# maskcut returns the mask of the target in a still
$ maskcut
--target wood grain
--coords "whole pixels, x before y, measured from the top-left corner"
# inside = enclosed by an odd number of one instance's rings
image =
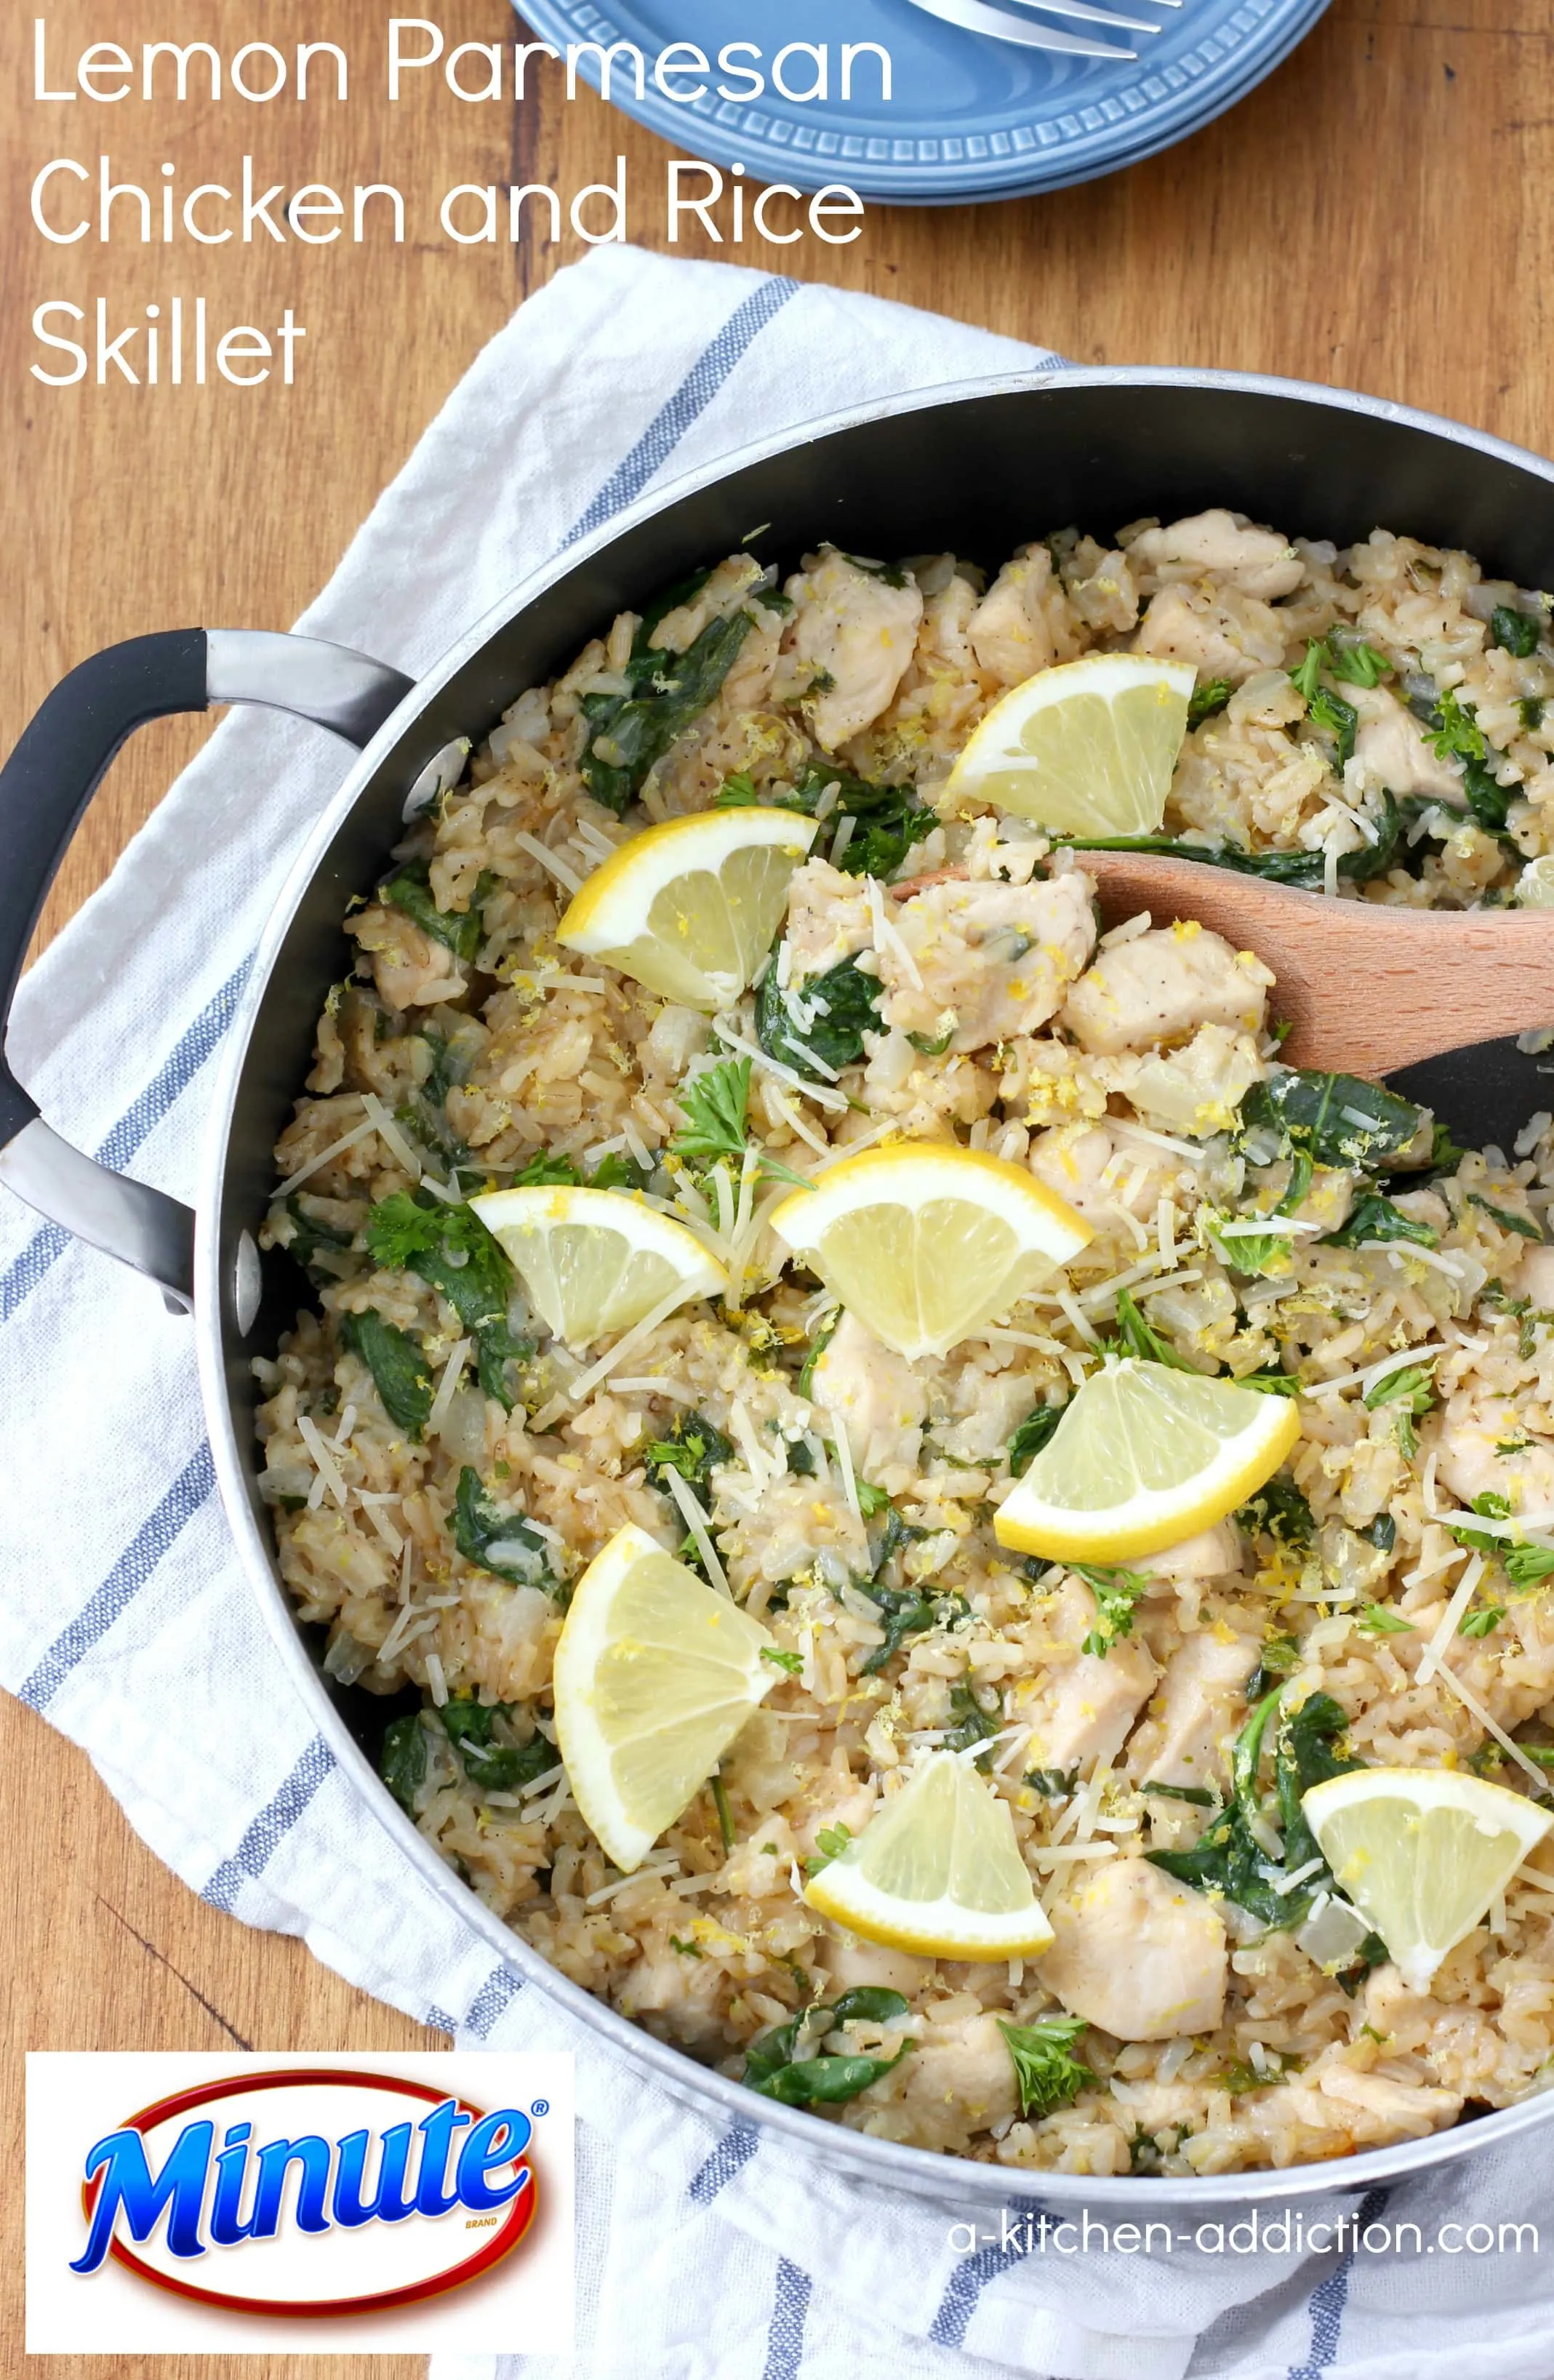
[[[525,109],[456,105],[436,86],[390,110],[377,72],[385,13],[373,1],[118,0],[108,22],[95,0],[55,0],[47,19],[57,54],[91,42],[209,38],[227,52],[260,33],[285,49],[324,30],[361,64],[348,106],[37,107],[30,103],[31,8],[1,15],[0,406],[9,536],[0,668],[0,741],[6,747],[67,665],[117,637],[178,624],[285,626],[328,575],[356,526],[480,346],[524,296],[579,251],[577,241],[458,251],[416,229],[401,249],[46,247],[27,222],[30,180],[50,156],[112,154],[115,177],[154,185],[167,158],[186,188],[251,151],[266,182],[390,180],[424,197],[461,181],[579,186],[626,157],[641,242],[663,245],[651,206],[669,151],[588,95],[569,106],[551,81]],[[1182,362],[1306,376],[1409,400],[1542,448],[1551,443],[1549,298],[1554,283],[1554,43],[1545,0],[1340,0],[1293,60],[1235,111],[1179,147],[1119,176],[1037,200],[955,211],[873,209],[855,247],[722,249],[699,234],[676,250],[794,272],[974,321],[1085,360]],[[427,2036],[342,1986],[293,1943],[256,1936],[208,1910],[150,1859],[76,1749],[8,1704],[0,1725],[9,1808],[6,2177],[19,2171],[20,2052],[31,2046],[393,2048]],[[273,323],[290,302],[310,334],[297,388],[47,391],[29,377],[31,309],[47,297],[136,310],[177,290],[204,293],[229,322]],[[118,761],[55,888],[41,941],[79,906],[200,739],[200,726],[178,721],[142,734]],[[334,2380],[349,2370],[409,2380],[409,2359],[55,2359],[57,2380]],[[506,0],[445,0],[432,12],[452,42],[512,38]],[[20,2362],[18,2257],[11,2255],[0,2330]],[[4,2219],[18,2242],[20,2210],[9,2178]]]

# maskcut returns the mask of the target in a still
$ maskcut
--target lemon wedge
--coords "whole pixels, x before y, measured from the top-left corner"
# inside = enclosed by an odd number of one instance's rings
[[[804,1898],[815,1910],[870,1941],[919,1955],[971,1961],[1039,1955],[1055,1937],[1038,1902],[1016,1840],[1010,1808],[971,1765],[949,1752],[937,1753],[873,1815],[857,1839],[807,1883]]]
[[[1445,1955],[1480,1923],[1493,1900],[1554,1822],[1523,1795],[1461,1771],[1369,1767],[1312,1786],[1301,1806],[1338,1885],[1378,1934],[1410,1989],[1426,1992]]]
[[[752,982],[785,912],[789,880],[819,832],[818,821],[780,808],[754,807],[704,812],[648,829],[624,844],[585,881],[561,919],[556,940],[574,951],[606,962],[668,1000],[710,1012],[730,1006]]]
[[[1141,655],[1119,653],[1096,655],[1043,670],[1005,694],[980,722],[953,766],[947,791],[1038,821],[1056,833],[1106,836],[1154,833],[1160,824],[1196,677],[1193,667]]]
[[[662,1305],[665,1314],[690,1298],[712,1295],[726,1287],[727,1274],[687,1228],[629,1193],[557,1185],[511,1188],[477,1196],[468,1203],[505,1250],[548,1330],[571,1348],[581,1350],[599,1337],[629,1330]]]
[[[711,1777],[723,1754],[770,1689],[777,1672],[759,1657],[774,1642],[767,1631],[660,1548],[644,1530],[629,1524],[614,1535],[577,1583],[553,1659],[557,1748],[581,1815],[617,1868],[629,1874]]]
[[[773,1231],[879,1339],[908,1359],[943,1353],[1035,1289],[1089,1243],[1091,1229],[1073,1208],[1018,1165],[957,1146],[917,1143],[867,1151],[832,1166],[813,1191],[795,1192],[771,1218]]]
[[[1147,1555],[1206,1530],[1244,1502],[1287,1458],[1300,1436],[1295,1402],[1157,1363],[1129,1358],[1111,1361],[1081,1385],[1049,1443],[1038,1454],[995,1516],[995,1535],[1002,1546],[1060,1560],[1112,1563]]]

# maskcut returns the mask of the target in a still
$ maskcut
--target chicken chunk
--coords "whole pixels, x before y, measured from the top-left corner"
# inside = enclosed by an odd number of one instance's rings
[[[1285,648],[1285,629],[1267,604],[1231,587],[1223,589],[1220,598],[1178,584],[1162,587],[1150,601],[1132,645],[1135,651],[1193,665],[1204,682],[1220,678],[1237,686],[1262,670],[1281,665]]]
[[[1182,1042],[1204,1023],[1211,1023],[1256,1035],[1264,1026],[1267,990],[1274,979],[1269,970],[1249,952],[1237,953],[1220,936],[1192,922],[1151,930],[1104,950],[1067,995],[1062,1018],[1088,1053],[1113,1054],[1145,1045]]]
[[[1063,616],[1062,589],[1055,584],[1050,552],[1044,544],[1026,548],[1006,564],[971,617],[967,638],[979,670],[1007,687],[1018,684],[1059,661],[1072,657],[1075,642]]]
[[[1461,771],[1436,754],[1420,723],[1398,698],[1385,688],[1355,689],[1351,697],[1361,719],[1355,740],[1354,759],[1365,784],[1390,791],[1399,798],[1413,795],[1439,799],[1461,808],[1464,802]]]
[[[1099,1058],[1093,1062],[1093,1076],[1107,1091],[1125,1098],[1150,1126],[1199,1138],[1233,1128],[1245,1092],[1267,1072],[1253,1038],[1217,1024],[1203,1025],[1184,1047],[1161,1053]]]
[[[1420,1430],[1421,1443],[1434,1446],[1439,1454],[1438,1477],[1466,1506],[1487,1490],[1507,1499],[1513,1515],[1554,1507],[1554,1443],[1530,1435],[1512,1401],[1471,1389],[1457,1390]],[[1504,1456],[1496,1451],[1499,1445],[1516,1445],[1517,1451]]]
[[[1259,1658],[1257,1641],[1224,1626],[1208,1626],[1187,1637],[1167,1664],[1160,1691],[1129,1746],[1128,1770],[1134,1780],[1188,1786],[1222,1785],[1229,1781],[1224,1749],[1245,1716],[1245,1688]]]
[[[795,607],[783,639],[783,653],[793,692],[806,696],[809,723],[823,750],[833,751],[877,719],[891,704],[913,655],[924,609],[921,591],[912,579],[896,585],[879,572],[863,568],[833,549],[826,549],[812,568],[790,577],[785,589]]]
[[[1276,533],[1252,526],[1244,516],[1217,507],[1141,533],[1128,548],[1129,561],[1146,583],[1152,578],[1155,588],[1210,576],[1266,602],[1292,593],[1300,582],[1304,566],[1299,553]]]
[[[817,1945],[817,1962],[824,1969],[830,1995],[858,1987],[874,1987],[898,1991],[910,2001],[927,1987],[934,1976],[933,1960],[879,1946],[844,1931]]]
[[[1455,2122],[1463,2106],[1462,2095],[1432,2086],[1393,2079],[1375,2072],[1363,2072],[1338,2062],[1323,2068],[1318,2085],[1324,2095],[1378,2120],[1387,2127],[1385,2137],[1423,2137]]]
[[[382,999],[397,1011],[459,1000],[468,987],[465,967],[451,951],[431,938],[404,913],[386,904],[373,904],[347,923],[346,929],[370,956],[374,979]]]
[[[1097,1604],[1088,1587],[1074,1577],[1063,1585],[1048,1616],[1059,1648],[1045,1667],[1036,1696],[1024,1709],[1032,1725],[1026,1758],[1031,1767],[1066,1770],[1099,1759],[1111,1759],[1154,1685],[1159,1671],[1145,1645],[1132,1638],[1116,1642],[1103,1657],[1081,1649],[1096,1624]]]
[[[1232,1521],[1219,1522],[1187,1538],[1141,1560],[1138,1565],[1151,1577],[1164,1580],[1202,1579],[1221,1576],[1240,1569],[1242,1557],[1241,1537]]]
[[[951,1050],[967,1051],[1033,1031],[1053,1014],[1088,961],[1097,932],[1086,878],[1077,872],[1021,885],[991,880],[953,880],[931,885],[897,907],[891,921],[905,952],[889,936],[879,952],[880,977],[886,990],[880,1015],[891,1027],[939,1041],[948,1032]]]
[[[1103,1227],[1123,1210],[1140,1221],[1152,1218],[1172,1177],[1170,1164],[1135,1138],[1113,1134],[1105,1123],[1076,1122],[1050,1127],[1034,1137],[1029,1155],[1030,1171],[1087,1219]]]
[[[714,619],[727,618],[735,613],[763,577],[760,565],[750,555],[735,555],[719,564],[688,600],[663,615],[650,639],[653,649],[683,653]]]
[[[1095,1873],[1050,1912],[1057,1938],[1038,1964],[1042,1980],[1070,2011],[1123,2040],[1155,2040],[1214,2031],[1222,2019],[1227,1975],[1225,1926],[1211,1902],[1140,1857],[1125,1857],[1099,1863]]]
[[[856,1473],[867,1475],[892,1465],[916,1464],[928,1405],[927,1386],[914,1366],[878,1341],[850,1312],[844,1312],[833,1334],[815,1364],[811,1388],[812,1401],[834,1414],[845,1430]]]
[[[1554,1307],[1554,1246],[1529,1246],[1516,1269],[1513,1287],[1515,1295],[1531,1297],[1534,1305],[1541,1308]]]
[[[982,2131],[1018,2113],[1014,2071],[1008,2046],[993,2014],[985,2012],[943,2025],[930,2023],[904,2064],[904,2103],[922,2121],[942,2126],[946,2142],[953,2131]]]
[[[857,879],[845,875],[822,859],[813,858],[797,868],[789,882],[787,930],[790,983],[796,987],[869,947],[873,934],[869,899]]]

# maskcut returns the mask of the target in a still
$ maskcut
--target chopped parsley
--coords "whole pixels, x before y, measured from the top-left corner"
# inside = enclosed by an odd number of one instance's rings
[[[1096,1622],[1081,1645],[1084,1653],[1104,1658],[1114,1645],[1132,1634],[1137,1601],[1147,1592],[1150,1583],[1147,1576],[1123,1569],[1107,1569],[1083,1564],[1069,1565],[1090,1587],[1096,1602]]]
[[[998,2020],[1014,2067],[1022,2116],[1042,2118],[1069,2104],[1085,2085],[1098,2079],[1073,2053],[1073,2043],[1087,2027],[1082,2018],[1054,2016],[1042,2018],[1026,2027]]]
[[[747,1113],[752,1059],[746,1057],[723,1062],[682,1083],[674,1094],[686,1122],[669,1142],[670,1152],[700,1173],[722,1162],[730,1165],[736,1177],[742,1169],[747,1146],[758,1148],[759,1174],[808,1188],[807,1180],[769,1156],[748,1135]]]
[[[1366,1606],[1358,1622],[1362,1632],[1374,1636],[1405,1633],[1416,1633],[1412,1622],[1389,1607],[1370,1602]]]
[[[1189,698],[1187,717],[1189,728],[1196,727],[1210,717],[1223,710],[1228,704],[1232,689],[1229,680],[1212,679],[1196,686]]]
[[[805,1858],[804,1866],[807,1876],[813,1876],[819,1874],[833,1860],[841,1856],[852,1840],[851,1831],[844,1823],[831,1827],[820,1827],[816,1835],[816,1852]]]
[[[801,1676],[804,1665],[803,1657],[796,1652],[769,1645],[761,1647],[760,1658],[790,1677]]]

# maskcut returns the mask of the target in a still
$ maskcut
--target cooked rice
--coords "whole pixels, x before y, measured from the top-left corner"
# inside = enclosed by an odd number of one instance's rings
[[[881,1793],[975,1702],[999,1731],[990,1769],[1050,1912],[1108,1863],[1194,1841],[1206,1812],[1139,1791],[1159,1755],[1173,1657],[1208,1638],[1283,1645],[1290,1705],[1318,1689],[1337,1699],[1363,1760],[1474,1767],[1536,1793],[1544,1769],[1518,1742],[1554,1733],[1554,1610],[1454,1539],[1450,1518],[1491,1483],[1554,1543],[1554,1261],[1534,1245],[1554,1194],[1554,1127],[1543,1114],[1516,1141],[1390,1190],[1435,1243],[1325,1244],[1354,1202],[1354,1169],[1321,1169],[1262,1272],[1235,1269],[1252,1237],[1208,1222],[1268,1211],[1290,1178],[1233,1137],[1239,1102],[1278,1061],[1255,980],[1256,1026],[1186,1014],[1163,1049],[1140,1030],[1103,1053],[1080,1042],[1064,995],[1028,1031],[965,1027],[968,948],[951,926],[911,949],[904,904],[811,862],[779,966],[796,987],[850,953],[931,1009],[936,978],[961,984],[942,1055],[880,1028],[834,1085],[762,1050],[751,995],[717,1026],[555,944],[565,892],[640,825],[705,808],[735,772],[770,800],[817,762],[938,802],[953,757],[994,698],[1037,670],[1098,649],[1170,652],[1230,691],[1183,746],[1165,831],[1251,852],[1304,853],[1340,896],[1449,907],[1504,901],[1524,861],[1554,849],[1554,661],[1545,634],[1523,655],[1490,638],[1497,605],[1546,628],[1549,599],[1485,581],[1475,560],[1380,530],[1343,553],[1212,516],[1184,525],[1133,524],[1109,547],[1069,531],[1026,550],[996,577],[945,555],[888,572],[812,556],[775,604],[769,573],[733,556],[657,628],[674,652],[720,618],[749,624],[717,696],[650,772],[624,822],[584,779],[588,696],[619,694],[639,623],[625,614],[550,686],[528,691],[405,845],[441,912],[480,912],[467,958],[381,898],[348,917],[358,957],[320,1019],[314,1067],[282,1142],[266,1242],[307,1255],[317,1299],[260,1371],[264,1475],[285,1580],[339,1680],[427,1700],[417,1824],[477,1892],[560,1970],[656,2034],[735,2076],[754,2036],[849,1983],[898,1986],[911,2011],[879,2037],[913,2052],[831,2118],[872,2134],[1004,2164],[1084,2173],[1213,2174],[1325,2157],[1427,2132],[1538,2089],[1554,2055],[1554,1854],[1540,1852],[1422,1995],[1353,1963],[1354,1933],[1266,1929],[1227,1903],[1230,1983],[1221,2023],[1187,2039],[1083,2035],[1092,2082],[1052,2114],[1022,2118],[998,2020],[1060,2012],[1040,1964],[934,1964],[844,1937],[799,1897],[821,1828],[862,1827]],[[957,1139],[1026,1164],[1083,1209],[1096,1235],[1064,1279],[848,1422],[852,1465],[917,1533],[880,1574],[964,1599],[874,1669],[879,1608],[855,1587],[877,1556],[836,1449],[840,1424],[798,1377],[834,1318],[808,1278],[782,1273],[764,1186],[730,1209],[666,1155],[687,1075],[738,1050],[754,1053],[750,1126],[793,1172],[886,1135]],[[1111,1735],[1051,1791],[1029,1783],[1091,1604],[1081,1581],[1031,1575],[992,1538],[1014,1428],[1084,1377],[1126,1284],[1168,1347],[1198,1368],[1297,1373],[1303,1437],[1290,1468],[1317,1530],[1305,1548],[1243,1530],[1199,1572],[1159,1580],[1109,1676],[1133,1679]],[[567,1580],[627,1521],[680,1548],[685,1519],[648,1477],[646,1450],[695,1411],[733,1445],[701,1498],[732,1590],[796,1658],[723,1763],[735,1849],[703,1791],[634,1876],[619,1877],[582,1821],[549,1745],[557,1597],[492,1574],[455,1548],[450,1513],[466,1465]],[[374,1270],[361,1238],[371,1203],[422,1183],[439,1196],[508,1181],[545,1151],[591,1172],[609,1152],[651,1163],[650,1188],[737,1269],[730,1305],[674,1311],[582,1397],[595,1363],[549,1342],[516,1293],[512,1412],[481,1387],[459,1315],[414,1272]],[[1072,867],[1024,822],[944,808],[893,875],[959,878],[997,900]],[[422,1443],[395,1427],[341,1322],[370,1308],[418,1339],[437,1401]],[[1378,690],[1338,686],[1362,716],[1347,759],[1292,679],[1312,638],[1367,647],[1390,672]],[[437,1714],[454,1697],[493,1705],[496,1745],[543,1747],[514,1792],[474,1784]],[[1489,747],[1475,789],[1420,722],[1453,693]],[[1435,1384],[1411,1454],[1398,1403],[1362,1401],[1414,1349]],[[1103,954],[1172,951],[1135,922]],[[1225,1698],[1210,1776],[1247,1705]],[[1493,1599],[1507,1608],[1487,1634],[1455,1633]],[[1408,1625],[1371,1633],[1371,1606]]]

